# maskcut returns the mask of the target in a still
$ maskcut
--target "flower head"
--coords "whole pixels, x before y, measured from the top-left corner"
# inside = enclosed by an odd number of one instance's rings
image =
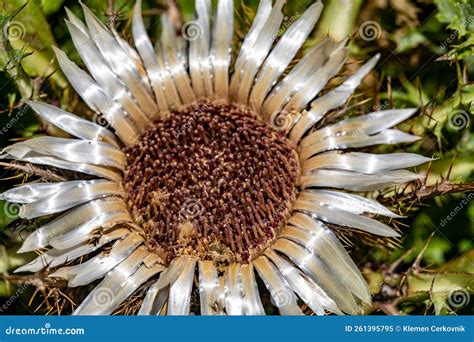
[[[380,111],[347,119],[321,127],[323,116],[343,105],[380,58],[372,58],[339,86],[320,95],[329,80],[343,68],[347,54],[346,43],[324,39],[291,67],[293,60],[314,27],[323,7],[319,1],[310,6],[287,30],[281,33],[283,0],[261,1],[253,24],[232,64],[233,0],[220,0],[213,15],[210,0],[196,0],[196,20],[184,25],[182,36],[177,35],[167,14],[162,15],[162,35],[154,48],[142,20],[140,0],[135,4],[132,27],[135,49],[105,25],[84,5],[85,24],[68,10],[67,27],[88,72],[81,69],[60,50],[55,48],[60,67],[83,100],[96,114],[92,122],[53,106],[35,101],[27,102],[41,118],[69,134],[70,138],[44,136],[14,144],[3,149],[2,158],[71,170],[72,180],[54,183],[28,183],[0,194],[1,199],[21,204],[20,217],[28,219],[46,217],[51,220],[28,236],[19,252],[46,250],[36,259],[16,271],[27,272],[45,271],[49,278],[64,279],[73,288],[101,280],[77,308],[74,314],[111,314],[134,293],[143,293],[139,314],[189,314],[193,287],[199,290],[200,314],[256,315],[265,314],[260,292],[269,291],[274,306],[284,315],[302,314],[301,303],[305,303],[314,313],[357,313],[361,304],[372,300],[366,281],[329,225],[390,237],[399,234],[372,216],[399,217],[374,200],[353,193],[376,190],[418,179],[418,175],[402,169],[424,163],[429,159],[409,153],[379,155],[354,151],[358,148],[381,144],[414,142],[418,137],[391,128],[414,114],[414,109]]]

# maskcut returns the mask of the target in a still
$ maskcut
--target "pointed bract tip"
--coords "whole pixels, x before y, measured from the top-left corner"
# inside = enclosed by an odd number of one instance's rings
[[[61,53],[64,54],[64,52],[62,50],[55,46],[51,46],[51,47],[56,55],[61,54]]]
[[[13,273],[16,273],[29,272],[29,264],[25,264],[27,265],[24,265],[14,270]],[[19,252],[20,251],[16,252],[19,253]]]
[[[23,245],[17,250],[17,254],[28,253],[26,252],[30,252],[33,250],[28,249],[25,245]]]
[[[76,17],[76,15],[68,8],[70,7],[65,6],[64,8],[67,16],[69,17],[67,18]]]
[[[388,230],[387,228],[383,233],[379,233],[375,234],[383,237],[394,238],[396,237],[397,238],[403,236],[400,233],[392,229]]]
[[[417,112],[418,110],[418,108],[408,108],[406,109],[405,109],[408,114],[409,112],[410,117],[411,116]]]
[[[65,22],[68,29],[71,35],[75,34],[77,35],[81,34],[84,35],[84,34],[78,26],[71,21],[67,19],[65,19]],[[72,32],[73,31],[75,32]]]

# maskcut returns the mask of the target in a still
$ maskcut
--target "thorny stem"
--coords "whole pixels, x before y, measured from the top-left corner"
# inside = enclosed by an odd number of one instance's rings
[[[29,175],[35,175],[40,177],[45,180],[59,182],[66,181],[66,178],[59,175],[50,170],[42,169],[31,164],[26,164],[10,163],[0,162],[0,166],[8,168],[16,169],[17,170],[22,171]]]
[[[66,281],[60,281],[44,277],[38,273],[30,275],[23,276],[3,274],[0,274],[0,280],[12,283],[16,285],[27,285],[25,284],[31,285],[39,289],[42,289],[48,287],[66,287]]]
[[[433,232],[423,246],[420,252],[412,265],[411,269],[412,269],[414,273],[420,273],[421,269],[421,266],[420,266],[422,258],[428,247],[431,241],[435,234],[435,232]]]
[[[386,314],[389,315],[397,315],[395,316],[403,315],[396,307],[394,301],[390,301],[392,302],[375,302],[375,305],[379,307],[378,308]]]
[[[474,191],[474,183],[455,184],[451,183],[447,180],[442,180],[442,182],[433,185],[427,186],[425,184],[419,183],[410,191],[406,193],[402,194],[395,194],[394,196],[386,197],[382,197],[379,201],[386,204],[389,203],[403,203],[420,202],[426,199],[448,194],[453,193],[462,193],[467,192]]]
[[[472,292],[472,278],[471,274],[460,272],[445,272],[434,270],[429,270],[423,269],[420,265],[422,258],[428,247],[434,234],[433,232],[425,243],[412,264],[406,271],[400,272],[396,272],[396,270],[403,260],[413,252],[413,249],[409,250],[391,264],[387,270],[383,272],[383,279],[378,285],[379,289],[371,305],[366,305],[363,309],[363,315],[367,315],[379,310],[389,315],[404,315],[404,313],[398,309],[399,304],[410,302],[420,302],[427,301],[425,310],[425,314],[428,314],[428,309],[434,304],[433,299],[436,295],[446,291],[446,287],[439,283],[443,277],[451,278],[448,282],[449,286],[456,288],[454,277],[459,277],[457,285],[459,285],[467,291]],[[435,286],[435,281],[439,284]],[[365,271],[372,272],[370,269]],[[420,286],[423,282],[424,286]]]

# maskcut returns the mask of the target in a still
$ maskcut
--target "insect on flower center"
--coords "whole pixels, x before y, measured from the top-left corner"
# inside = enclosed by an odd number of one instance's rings
[[[158,120],[141,138],[139,143],[126,149],[128,164],[125,177],[125,184],[129,206],[137,223],[144,228],[149,248],[162,255],[169,261],[179,255],[192,255],[224,264],[232,262],[248,262],[260,254],[275,238],[279,230],[285,223],[296,195],[296,184],[299,173],[299,166],[296,154],[283,134],[260,121],[250,110],[236,105],[211,102],[200,102],[170,114],[169,118]]]

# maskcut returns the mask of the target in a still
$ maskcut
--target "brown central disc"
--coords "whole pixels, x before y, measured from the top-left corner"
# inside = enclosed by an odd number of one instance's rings
[[[202,102],[170,114],[168,119],[158,120],[142,137],[138,144],[126,149],[128,164],[125,177],[125,185],[129,205],[135,219],[145,230],[149,247],[170,261],[176,256],[187,254],[225,264],[236,261],[245,263],[253,259],[274,240],[277,232],[285,222],[296,194],[296,184],[299,171],[298,161],[295,152],[284,135],[261,122],[250,110],[234,105],[209,102]]]

